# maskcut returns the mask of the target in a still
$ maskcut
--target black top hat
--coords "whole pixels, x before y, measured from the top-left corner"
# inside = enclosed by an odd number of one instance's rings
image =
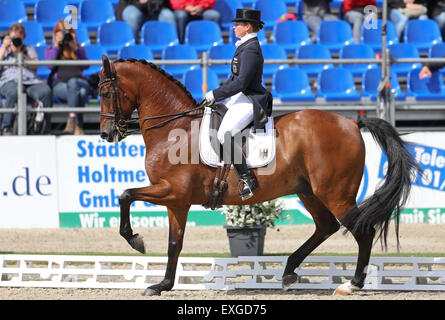
[[[237,9],[236,11],[236,15],[235,19],[232,20],[232,22],[251,22],[258,23],[262,25],[265,23],[261,20],[261,11],[259,10],[245,9]]]

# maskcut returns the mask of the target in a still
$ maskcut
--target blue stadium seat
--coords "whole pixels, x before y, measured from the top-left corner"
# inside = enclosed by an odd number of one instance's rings
[[[207,51],[213,46],[218,45],[223,43],[222,33],[219,26],[216,22],[203,20],[196,20],[188,23],[186,27],[185,34],[185,43],[195,48],[198,54],[202,53],[203,51]]]
[[[257,33],[257,37],[260,44],[263,45],[268,43],[267,40],[267,38],[264,29],[262,29]],[[235,36],[233,28],[231,28],[229,34],[229,42],[234,43],[235,43],[240,39]]]
[[[441,58],[445,56],[445,43],[443,42],[432,46],[429,51],[428,56],[428,57],[433,58]],[[442,74],[445,74],[445,67],[444,67],[440,69],[440,70]]]
[[[153,54],[162,54],[162,51],[168,46],[179,44],[179,42],[176,28],[171,23],[158,21],[152,20],[154,21],[148,21],[143,24],[141,32],[141,43],[151,48]]]
[[[445,100],[445,95],[443,77],[439,71],[433,71],[431,77],[420,80],[419,75],[420,69],[413,69],[408,73],[407,84],[407,96],[413,97],[417,100]]]
[[[236,50],[236,46],[230,43],[228,44],[223,44],[216,46],[211,47],[209,51],[209,59],[220,59],[231,60]],[[225,65],[217,64],[219,65],[213,65],[209,68],[216,73],[219,78],[226,78],[231,75],[231,64]]]
[[[377,23],[377,28],[366,28],[366,22],[362,25],[361,32],[361,43],[371,46],[375,52],[381,52],[382,40],[381,29],[382,25],[382,21],[380,18]],[[387,20],[387,46],[394,44],[399,43],[395,28],[393,24],[390,20]]]
[[[265,60],[272,59],[287,59],[287,56],[284,48],[276,44],[266,44],[261,46],[262,53]],[[279,70],[284,68],[288,66],[285,64],[264,64],[263,69],[263,77],[266,78],[272,78],[273,74],[278,70]]]
[[[329,21],[323,21],[321,22],[317,31],[317,43],[322,44],[327,46],[331,53],[338,53],[344,46],[349,45],[354,43],[351,26],[350,24],[343,20],[331,20]]]
[[[138,59],[152,60],[154,59],[150,48],[144,45],[133,45],[125,47],[124,47],[118,51],[118,58],[127,59],[131,58]]]
[[[135,44],[135,41],[132,29],[126,22],[120,21],[113,21],[111,22],[102,24],[98,30],[98,44],[105,48],[109,54],[117,54],[117,51],[122,48],[130,45]]]
[[[339,67],[341,68],[332,68],[324,70],[319,74],[318,79],[318,87],[317,92],[318,97],[323,98],[327,101],[360,101],[361,98],[359,94],[356,89],[352,73],[346,69]]]
[[[309,44],[299,48],[297,54],[297,59],[331,59],[331,55],[328,48],[326,46],[319,44]],[[309,77],[317,77],[320,72],[325,69],[332,68],[334,64],[327,64],[300,64],[299,67],[306,72]]]
[[[46,66],[39,66],[37,69],[37,74],[40,79],[46,80],[51,72],[51,70]],[[39,60],[45,60],[45,52],[46,46],[38,46],[40,47],[35,47]]]
[[[284,0],[285,5],[288,7],[298,8],[300,1],[304,1],[302,0]]]
[[[41,24],[45,32],[46,31],[52,31],[59,20],[64,18],[69,14],[64,13],[64,9],[67,4],[65,0],[39,0],[36,4],[34,10],[34,20]]]
[[[102,54],[107,55],[107,50],[99,45],[85,45],[84,48],[87,56],[89,60],[102,60]],[[93,74],[100,72],[102,65],[89,65],[91,66],[83,71],[84,75],[88,77]]]
[[[304,21],[296,21],[290,20],[288,21],[284,21],[276,24],[274,28],[273,33],[274,42],[284,48],[288,54],[296,54],[296,50],[300,47],[304,45],[311,44],[310,36],[308,28]]]
[[[177,44],[179,45],[170,46],[166,48],[163,52],[162,57],[163,60],[198,60],[198,55],[195,49],[188,45],[181,45]],[[182,79],[183,76],[187,71],[195,69],[199,67],[199,65],[164,65],[163,67],[165,71],[169,73],[173,76],[177,78]]]
[[[195,100],[200,101],[203,99],[202,91],[203,85],[203,74],[202,76],[203,70],[200,68],[195,68],[197,69],[187,71],[183,76],[182,82],[190,92]],[[219,87],[218,76],[212,70],[208,69],[208,78],[207,83],[208,87],[207,91],[209,91]]]
[[[309,80],[305,72],[298,68],[287,68],[277,71],[274,75],[272,81],[272,95],[277,98],[281,99],[282,102],[298,102],[315,101],[315,96],[312,91],[310,85]]]
[[[91,43],[90,36],[89,38],[89,33],[87,28],[84,24],[78,23],[77,28],[78,29],[75,29],[76,34],[78,43],[82,46],[90,45]]]
[[[113,6],[109,0],[85,0],[80,3],[79,14],[80,12],[80,22],[87,26],[88,30],[96,31],[101,24],[110,22],[115,20],[115,16]]]
[[[77,7],[78,9],[80,5],[84,0],[66,0],[69,5],[73,5]]]
[[[267,31],[272,30],[277,23],[277,19],[288,12],[286,5],[283,0],[257,0],[253,5],[253,9],[261,11],[261,19],[264,23],[264,29]]]
[[[214,6],[214,9],[218,11],[221,15],[221,28],[223,31],[227,31],[232,28],[233,24],[232,20],[233,20],[236,15],[236,9],[244,7],[243,6],[241,0],[217,0]]]
[[[363,73],[362,84],[362,90],[361,94],[363,97],[367,97],[371,99],[371,101],[376,101],[378,93],[377,90],[379,84],[382,77],[382,71],[380,67],[367,70]],[[405,100],[406,96],[401,89],[396,73],[393,71],[391,71],[390,80],[391,89],[392,93],[396,96],[396,100]]]
[[[26,44],[31,45],[35,47],[44,46],[46,46],[46,42],[44,32],[42,26],[38,23],[34,21],[26,21],[21,24],[25,27],[26,37],[24,41]]]
[[[26,8],[34,8],[36,3],[40,0],[22,0],[22,1]]]
[[[2,0],[0,3],[0,31],[8,30],[13,23],[20,22],[20,23],[28,20],[27,17],[26,10],[24,5],[21,1],[13,0]]]
[[[340,54],[340,59],[374,59],[374,51],[368,46],[364,44],[351,44],[341,49]],[[361,77],[366,70],[377,67],[377,64],[371,64],[342,64],[342,67],[347,69],[353,73],[354,77]]]
[[[428,52],[431,47],[436,44],[443,43],[440,28],[436,21],[429,19],[412,19],[408,20],[407,24],[404,30],[404,42],[413,44],[419,51],[421,53]]]
[[[241,0],[243,7],[244,8],[252,8],[257,1],[258,0]]]
[[[411,44],[407,43],[399,43],[388,46],[391,55],[394,59],[403,58],[420,58],[419,53],[415,46]],[[395,63],[391,66],[391,70],[395,71],[398,77],[405,76],[413,69],[422,67],[420,63]]]

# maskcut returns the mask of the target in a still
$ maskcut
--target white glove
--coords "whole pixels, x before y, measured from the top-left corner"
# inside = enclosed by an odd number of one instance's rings
[[[205,94],[204,99],[208,104],[209,105],[211,105],[215,103],[215,99],[213,93],[213,91],[210,91]]]

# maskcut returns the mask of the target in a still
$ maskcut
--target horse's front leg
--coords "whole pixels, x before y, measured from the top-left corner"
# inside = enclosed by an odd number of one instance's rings
[[[174,285],[176,271],[178,259],[182,248],[187,217],[190,206],[180,208],[168,208],[169,226],[168,258],[167,266],[165,276],[161,282],[146,289],[143,295],[146,296],[160,295],[162,291],[168,291],[172,289]]]
[[[166,198],[170,193],[171,189],[169,184],[165,181],[163,181],[158,184],[140,188],[134,188],[125,190],[119,198],[120,208],[120,235],[124,237],[131,246],[131,247],[144,254],[145,252],[145,247],[142,236],[138,234],[133,235],[133,231],[131,227],[130,218],[130,207],[133,201],[145,201],[157,204],[162,204],[162,200]]]

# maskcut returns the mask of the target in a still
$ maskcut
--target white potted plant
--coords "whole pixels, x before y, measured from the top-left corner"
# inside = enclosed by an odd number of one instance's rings
[[[222,214],[226,216],[226,228],[229,240],[231,255],[235,257],[240,256],[258,256],[263,255],[264,241],[267,227],[274,228],[276,220],[284,210],[284,205],[281,200],[277,199],[269,201],[248,205],[234,205],[224,206]]]

